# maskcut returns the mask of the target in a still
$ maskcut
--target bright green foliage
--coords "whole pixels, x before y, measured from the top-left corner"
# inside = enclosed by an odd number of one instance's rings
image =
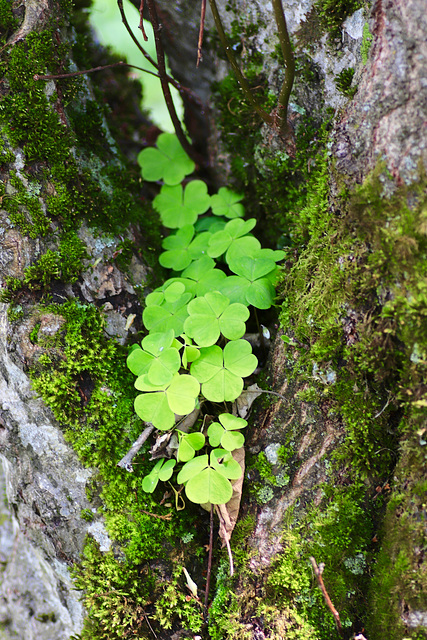
[[[193,180],[186,185],[185,189],[180,185],[171,186],[164,184],[158,196],[153,199],[153,206],[155,210],[159,212],[163,226],[173,229],[181,228],[186,225],[192,225],[196,222],[198,215],[205,213],[209,209],[211,198],[207,192],[207,187],[205,183],[199,180]]]
[[[133,349],[129,355],[127,361],[127,365],[134,374],[140,376],[147,374],[149,382],[155,385],[161,385],[169,383],[172,379],[175,373],[179,371],[181,364],[181,359],[178,350],[171,346],[174,339],[174,333],[172,329],[166,332],[156,332],[151,334],[144,338],[141,344],[142,348]]]
[[[151,333],[128,355],[128,366],[137,377],[135,387],[142,392],[135,400],[135,412],[145,421],[162,430],[174,429],[176,416],[190,414],[196,407],[201,390],[201,409],[205,400],[216,402],[233,402],[243,391],[243,379],[254,372],[257,362],[249,342],[242,339],[250,313],[249,304],[265,309],[272,305],[274,297],[273,283],[277,272],[276,262],[284,257],[284,252],[262,249],[259,241],[250,234],[256,223],[255,219],[243,221],[244,210],[240,195],[225,187],[213,196],[208,195],[205,183],[199,180],[190,181],[185,188],[167,174],[167,155],[170,159],[175,151],[165,152],[164,141],[176,150],[177,141],[169,137],[160,137],[157,150],[146,150],[139,155],[144,177],[155,181],[163,177],[165,183],[153,203],[154,208],[159,212],[163,225],[176,231],[165,238],[162,244],[164,251],[159,258],[160,264],[175,271],[176,275],[147,296],[143,317],[145,328]],[[178,474],[177,481],[186,483],[186,496],[195,503],[225,504],[233,494],[230,480],[241,477],[241,468],[229,452],[243,446],[244,437],[239,430],[248,424],[230,413],[224,413],[209,428],[209,446],[221,446],[210,454],[195,455],[207,445],[205,435],[200,431],[185,433],[177,430],[178,442],[177,461],[186,463]],[[158,463],[143,482],[149,492],[153,492],[162,474],[173,470]],[[235,275],[229,276],[213,259],[223,256]],[[213,214],[200,218],[211,206]],[[182,373],[190,367],[190,375]]]
[[[273,304],[275,293],[275,289],[271,282],[271,278],[275,276],[277,272],[277,268],[275,262],[269,258],[242,256],[229,261],[230,269],[237,275],[229,277],[221,289],[224,294],[230,297],[231,300],[236,300],[245,304],[251,304],[255,307],[261,309],[267,309]]]
[[[194,238],[195,228],[191,225],[185,225],[179,229],[174,235],[170,235],[163,241],[162,246],[168,250],[161,254],[159,258],[159,262],[163,267],[172,269],[176,271],[183,271],[194,260],[198,259],[207,253],[209,239],[212,235],[208,232],[199,234]]]
[[[212,196],[211,207],[214,214],[219,216],[223,216],[227,218],[240,218],[244,216],[244,208],[240,201],[243,199],[243,196],[236,193],[230,189],[225,187],[221,187],[216,195]]]
[[[196,222],[195,227],[197,232],[210,231],[208,232],[215,233],[221,230],[225,227],[226,223],[227,222],[225,218],[219,217],[209,216],[201,218]]]
[[[209,240],[208,255],[214,258],[219,257],[229,251],[231,247],[238,247],[235,255],[247,255],[260,248],[260,243],[254,237],[250,236],[243,238],[252,230],[256,223],[256,219],[250,219],[245,221],[238,218],[227,223],[223,229],[213,233]]]
[[[163,133],[157,138],[157,149],[151,147],[147,148],[140,152],[137,159],[141,167],[142,177],[148,181],[157,181],[163,179],[166,185],[178,185],[186,176],[194,171],[195,165],[193,161],[189,158],[181,146],[175,134]]]
[[[236,480],[242,475],[242,470],[240,466],[233,458],[230,453],[222,449],[216,449],[211,452],[210,459],[210,464],[208,455],[199,456],[191,460],[184,465],[177,477],[178,482],[185,484],[185,489],[187,497],[193,502],[200,504],[224,504],[228,502],[232,495],[232,489],[229,479]]]
[[[209,400],[216,402],[233,401],[239,396],[243,389],[243,378],[252,374],[257,365],[257,359],[252,353],[251,345],[245,340],[235,340],[228,343],[223,350],[216,345],[200,349],[200,358],[193,363],[190,370],[192,375],[202,384],[202,393]]]
[[[182,375],[176,374],[170,383],[162,385],[155,385],[150,382],[147,374],[139,377],[135,383],[135,387],[140,391],[146,392],[139,395],[135,400],[135,410],[142,420],[149,422],[157,428],[161,430],[168,430],[174,426],[175,422],[174,414],[181,415],[185,415],[191,412],[195,408],[196,400],[200,390],[200,386],[197,380],[191,375]]]
[[[247,421],[228,413],[223,413],[218,416],[219,422],[214,422],[209,426],[208,431],[209,442],[211,446],[216,447],[220,446],[227,451],[232,451],[243,446],[244,440],[244,436],[238,430],[247,426]]]
[[[166,295],[160,292],[154,292],[147,297],[147,305],[150,295],[150,303],[143,312],[143,321],[147,329],[159,332],[163,332],[173,330],[176,337],[183,333],[185,319],[188,317],[187,305],[192,296],[190,293],[185,292],[179,295],[178,299],[170,300],[167,299],[167,292],[176,284],[182,285],[182,283],[173,283],[166,291]]]
[[[226,278],[226,274],[222,270],[215,268],[215,261],[207,256],[204,256],[196,260],[182,273],[184,277],[194,281],[197,283],[195,289],[196,296],[202,296],[211,291],[220,290],[222,285]]]
[[[176,460],[172,459],[166,461],[162,457],[156,464],[148,475],[144,477],[142,484],[143,490],[148,493],[152,493],[157,486],[159,480],[164,481],[169,480],[172,475],[174,466],[176,465]]]
[[[190,460],[194,457],[196,451],[202,449],[205,444],[205,437],[202,433],[198,432],[191,433],[187,434],[182,432],[178,430],[177,432],[179,437],[179,445],[177,457],[179,462],[186,462]]]
[[[200,353],[198,347],[194,346],[191,339],[187,335],[183,334],[178,338],[174,342],[174,346],[179,350],[183,349],[182,354],[182,367],[187,368],[189,363],[193,362],[199,357]]]
[[[184,324],[185,332],[201,347],[207,347],[215,344],[221,334],[226,338],[230,340],[236,340],[242,337],[245,331],[245,323],[249,316],[249,311],[245,306],[237,303],[231,304],[227,298],[217,291],[212,293],[207,293],[202,297],[198,297],[192,300],[187,307],[189,315]]]

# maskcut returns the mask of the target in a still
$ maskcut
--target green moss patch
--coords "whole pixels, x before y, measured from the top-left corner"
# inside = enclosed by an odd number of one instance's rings
[[[84,601],[89,611],[82,638],[119,638],[123,627],[149,633],[145,615],[150,615],[151,624],[156,620],[165,628],[173,628],[177,624],[183,624],[196,631],[202,623],[200,603],[194,599],[187,600],[183,564],[197,576],[206,553],[200,545],[204,538],[204,529],[195,529],[197,513],[187,508],[184,513],[175,511],[173,495],[161,503],[162,491],[147,495],[142,489],[142,479],[151,467],[146,445],[141,451],[132,474],[117,467],[118,462],[141,432],[144,426],[133,410],[134,391],[132,374],[127,369],[123,349],[104,336],[102,316],[96,308],[69,301],[62,305],[52,305],[45,310],[60,316],[66,321],[59,332],[43,343],[43,351],[32,373],[33,387],[53,411],[56,419],[63,425],[66,439],[70,442],[84,464],[98,469],[99,477],[93,489],[93,499],[101,500],[101,511],[105,517],[108,532],[117,545],[117,553],[101,554],[93,540],[88,540],[81,566],[76,568],[77,587],[85,589]],[[153,584],[160,599],[154,610]],[[174,607],[167,604],[171,597],[172,589],[176,601]],[[182,539],[188,540],[185,555]],[[33,339],[40,342],[35,331]]]

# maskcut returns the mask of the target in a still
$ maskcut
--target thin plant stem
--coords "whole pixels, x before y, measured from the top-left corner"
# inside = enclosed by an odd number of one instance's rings
[[[144,26],[143,16],[144,6],[144,0],[141,0],[139,9],[140,17],[139,28],[141,31],[144,41],[148,42],[148,37],[145,31]]]
[[[287,28],[285,15],[283,9],[282,0],[272,0],[277,28],[285,65],[285,78],[278,99],[278,106],[284,117],[283,125],[287,127],[287,117],[288,103],[294,80],[295,72],[295,63],[294,56]],[[281,117],[280,112],[278,117]]]
[[[210,524],[209,545],[209,549],[208,562],[206,583],[205,592],[204,613],[205,621],[207,618],[208,607],[211,573],[212,567],[213,545],[214,513],[214,509],[212,504],[211,506],[210,513]]]
[[[139,42],[132,30],[128,22],[123,5],[123,0],[116,0],[121,14],[122,21],[131,38],[143,55],[154,68],[158,70],[158,64],[150,55]],[[197,104],[198,106],[203,107],[203,106],[200,100],[191,90],[184,86],[172,77],[166,73],[167,81],[179,91],[181,95],[186,95],[188,99]],[[139,67],[134,67],[157,77],[160,79],[160,75],[150,71],[145,70]],[[148,40],[144,29],[143,34],[144,40]],[[142,15],[140,12],[140,23],[139,28],[141,28],[142,19]],[[131,67],[135,65],[127,65]],[[140,5],[143,6],[143,1]],[[141,6],[140,11],[141,13]]]
[[[175,130],[175,132],[182,147],[189,157],[198,164],[204,165],[203,158],[197,153],[187,139],[183,130],[175,108],[170,90],[168,77],[166,71],[164,51],[160,36],[160,30],[156,7],[154,0],[147,0],[147,5],[154,34],[157,57],[157,66],[165,102]]]
[[[274,125],[274,118],[263,109],[259,105],[257,101],[253,96],[249,85],[246,79],[241,72],[233,53],[230,45],[227,40],[217,6],[216,0],[209,0],[216,28],[221,42],[231,66],[242,89],[246,97],[254,109],[259,114],[263,121],[271,125]]]
[[[322,574],[323,570],[323,566],[321,565],[318,566],[316,561],[313,556],[308,559],[310,559],[318,584],[318,585],[321,590],[327,605],[333,615],[339,632],[342,633],[342,626],[339,614],[332,603],[323,581]]]
[[[92,68],[80,71],[54,75],[44,75],[36,74],[32,77],[35,81],[40,80],[48,80],[63,79],[91,73],[110,68],[118,66],[124,66],[137,69],[141,71],[149,74],[155,77],[160,79],[160,76],[156,73],[146,69],[120,61],[119,62]]]
[[[198,41],[197,58],[196,66],[197,68],[202,60],[202,49],[204,30],[205,21],[206,7],[206,0],[202,0],[201,5],[201,13],[199,33]]]
[[[295,71],[295,65],[293,52],[287,29],[286,21],[281,0],[273,0],[275,19],[277,26],[279,39],[281,46],[285,64],[285,78],[278,99],[276,113],[269,114],[262,108],[252,94],[251,89],[240,69],[225,34],[219,12],[217,7],[216,0],[209,0],[216,28],[222,45],[233,70],[246,98],[265,123],[271,126],[278,126],[279,129],[284,130],[288,129],[287,120],[287,112],[290,94],[293,86]]]
[[[127,20],[123,5],[123,0],[117,0],[117,4],[121,15],[122,21],[131,38],[135,44],[147,60],[158,70],[158,66],[156,62],[144,48],[139,42],[132,30]]]

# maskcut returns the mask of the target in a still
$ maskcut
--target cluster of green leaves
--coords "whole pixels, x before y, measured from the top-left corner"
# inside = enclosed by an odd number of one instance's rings
[[[171,278],[147,296],[142,319],[148,334],[139,345],[133,346],[126,363],[137,378],[135,386],[140,393],[135,400],[135,412],[145,421],[164,431],[174,429],[177,417],[188,415],[205,401],[216,403],[234,402],[242,393],[245,378],[253,373],[258,363],[249,341],[242,339],[250,313],[249,306],[267,310],[273,303],[275,294],[274,284],[278,273],[276,262],[284,258],[284,252],[261,248],[260,242],[250,233],[257,222],[253,219],[243,220],[242,196],[223,186],[216,195],[209,195],[206,184],[200,180],[189,180],[185,177],[194,170],[194,163],[186,156],[174,134],[163,133],[158,137],[157,148],[144,149],[137,157],[145,180],[164,182],[153,203],[165,228],[172,230],[162,243],[164,251],[159,257],[160,265],[173,271]],[[184,484],[187,497],[195,503],[225,504],[232,496],[231,481],[240,478],[242,471],[231,452],[243,446],[244,437],[239,430],[247,425],[246,421],[225,412],[205,432],[203,424],[190,433],[176,431],[178,439],[177,459],[159,460],[144,480],[143,489],[148,492],[154,491],[159,480],[166,481],[172,476],[176,462],[185,464],[177,474],[177,482]],[[211,452],[195,455],[209,444]]]

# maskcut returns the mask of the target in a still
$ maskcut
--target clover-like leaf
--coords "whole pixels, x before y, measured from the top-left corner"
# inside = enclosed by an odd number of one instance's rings
[[[169,289],[169,286],[164,293],[154,292],[150,296],[154,294],[160,294],[163,301],[157,304],[151,304],[146,307],[143,312],[143,322],[145,326],[149,331],[158,332],[165,332],[173,329],[175,337],[183,334],[184,322],[188,316],[187,305],[192,296],[191,294],[186,292],[181,294],[178,299],[171,302],[164,301]],[[170,286],[177,284],[183,285],[181,283],[172,283]]]
[[[211,198],[207,192],[207,187],[205,183],[199,180],[193,180],[187,184],[184,191],[182,185],[170,186],[164,184],[159,194],[153,199],[153,206],[159,213],[164,226],[173,229],[180,228],[186,225],[192,225],[196,222],[198,215],[204,213],[209,208]]]
[[[208,429],[209,442],[211,446],[218,447],[220,444],[223,449],[228,451],[232,451],[241,447],[244,443],[244,435],[236,431],[247,426],[247,421],[228,413],[219,414],[219,422],[213,422]]]
[[[261,309],[267,309],[274,303],[275,290],[269,277],[276,272],[277,268],[275,262],[269,258],[259,257],[240,256],[234,259],[229,260],[230,269],[238,276],[230,276],[220,287],[221,292],[228,297],[232,301],[238,301],[242,302],[243,297],[246,303]]]
[[[144,491],[148,493],[152,493],[155,489],[157,485],[159,480],[163,481],[167,481],[172,476],[173,470],[176,464],[176,460],[172,459],[166,460],[162,457],[156,464],[148,475],[143,478],[142,487]]]
[[[205,468],[209,465],[209,460],[208,455],[204,455],[198,456],[192,459],[184,465],[180,471],[177,476],[177,482],[180,484],[185,484],[190,478],[195,476],[199,473]]]
[[[207,467],[201,471],[198,475],[190,479],[185,486],[185,492],[189,500],[197,504],[225,504],[231,499],[233,492],[230,481],[216,469],[212,467]]]
[[[240,478],[242,474],[242,469],[239,463],[235,460],[230,452],[218,447],[211,452],[210,459],[211,466],[214,468],[225,477],[231,480],[236,480]]]
[[[176,135],[168,133],[162,133],[157,139],[157,149],[153,147],[147,148],[140,152],[137,159],[142,169],[141,173],[144,179],[148,181],[155,181],[163,179],[166,184],[171,185],[176,185],[182,182],[185,176],[193,172],[195,167],[194,163],[188,156],[183,149]]]
[[[182,334],[179,338],[179,340],[175,340],[174,345],[178,350],[183,348],[182,357],[182,367],[187,368],[188,364],[196,360],[200,355],[200,351],[198,347],[193,345],[192,340],[186,334]]]
[[[218,470],[209,464],[208,455],[202,455],[194,458],[185,464],[182,468],[177,477],[177,482],[185,484],[185,491],[188,498],[193,502],[197,504],[224,504],[229,501],[232,495],[232,489],[230,481]]]
[[[162,244],[162,247],[167,250],[160,255],[159,260],[160,263],[163,267],[173,269],[177,271],[181,271],[184,269],[191,263],[192,259],[188,250],[194,235],[194,227],[189,224],[180,228],[176,233],[165,238]]]
[[[215,263],[213,259],[207,256],[204,256],[191,263],[189,267],[182,274],[186,279],[190,279],[197,283],[195,286],[195,290],[196,296],[200,297],[205,295],[208,292],[220,290],[221,285],[226,278],[226,274],[221,270],[215,268]]]
[[[211,232],[212,234],[223,229],[227,223],[226,219],[222,217],[212,216],[200,217],[195,224],[195,228],[197,233],[207,231]]]
[[[244,339],[230,341],[223,350],[215,345],[200,349],[200,357],[191,365],[190,372],[202,385],[202,392],[206,399],[216,402],[233,401],[240,395],[243,389],[243,377],[249,376],[255,369],[257,365],[257,359],[252,353],[251,345]]]
[[[212,234],[209,241],[208,255],[214,258],[226,253],[233,243],[245,236],[252,230],[256,223],[256,219],[251,219],[244,221],[238,217],[237,219],[231,220],[225,225],[224,229]],[[253,250],[252,240],[247,243],[247,245],[250,249],[250,256]],[[257,240],[256,250],[260,245]]]
[[[194,458],[195,452],[199,450],[204,446],[205,442],[205,436],[199,432],[195,432],[188,434],[178,431],[179,439],[179,444],[177,456],[179,462],[186,462]]]
[[[243,336],[245,329],[245,322],[249,316],[249,311],[244,305],[238,304],[230,304],[228,299],[219,292],[211,292],[202,297],[198,297],[192,300],[187,307],[189,315],[184,324],[184,328],[186,333],[195,340],[198,345],[202,347],[207,347],[215,344],[221,333],[229,340],[235,340]]]
[[[243,198],[243,196],[236,193],[230,189],[225,187],[221,187],[216,195],[212,196],[212,201],[211,205],[212,211],[215,215],[222,216],[229,218],[240,218],[244,216],[244,207],[240,202]]]
[[[162,333],[154,333],[144,338],[141,344],[142,348],[133,350],[129,355],[127,360],[127,364],[130,369],[135,375],[140,376],[147,374],[148,378],[153,384],[158,385],[166,384],[171,381],[174,375],[179,369],[181,365],[181,359],[179,353],[176,348],[171,347],[174,337],[173,330]]]
[[[207,455],[198,456],[192,459],[183,466],[177,477],[177,482],[185,484],[185,491],[188,498],[193,502],[197,504],[226,504],[231,498],[233,492],[230,479],[236,479],[240,478],[242,474],[242,470],[238,462],[235,461],[229,452],[222,449],[217,449],[211,452],[209,464]]]
[[[200,385],[196,379],[192,376],[187,374],[181,375],[177,373],[169,384],[165,385],[155,385],[151,383],[147,375],[139,377],[135,383],[135,387],[139,390],[145,392],[137,396],[135,400],[135,410],[139,417],[146,422],[152,423],[157,429],[166,430],[172,428],[175,422],[174,414],[181,415],[185,415],[191,412],[195,408],[196,400],[200,390]]]
[[[205,232],[198,234],[193,238],[194,234],[194,227],[191,225],[186,225],[180,228],[175,234],[169,236],[163,241],[162,246],[167,250],[160,255],[159,260],[160,264],[166,268],[174,269],[176,271],[181,271],[190,265],[192,261],[202,257],[207,254],[209,238],[212,236],[209,232]]]

